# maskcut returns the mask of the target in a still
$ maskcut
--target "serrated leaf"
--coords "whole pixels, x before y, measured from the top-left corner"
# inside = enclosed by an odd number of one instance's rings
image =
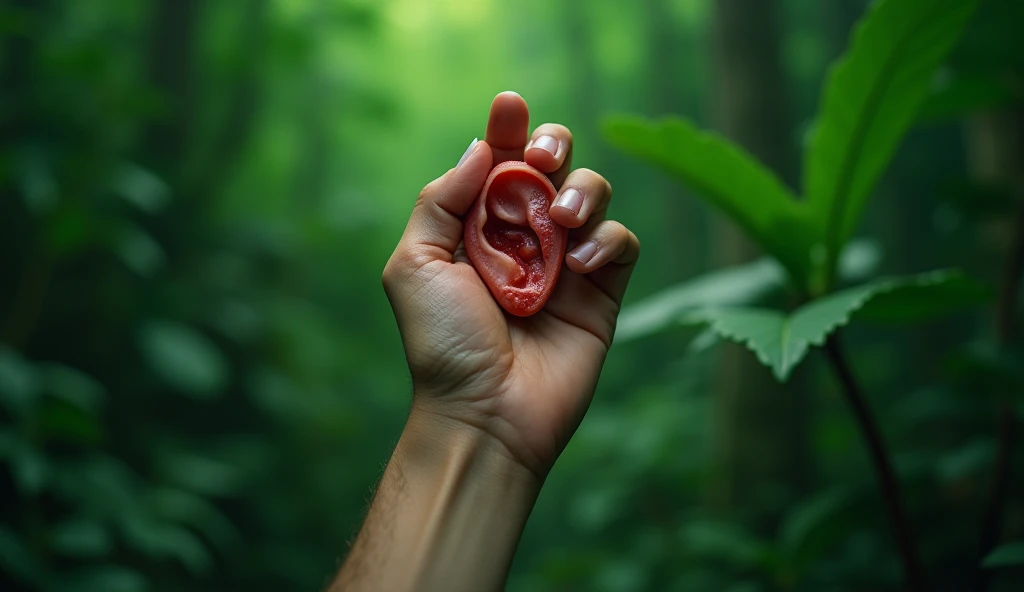
[[[684,318],[684,322],[706,324],[722,337],[741,343],[751,350],[762,363],[770,368],[778,380],[785,381],[791,372],[802,360],[811,346],[821,346],[834,330],[848,323],[852,315],[865,307],[871,300],[879,295],[903,289],[912,289],[922,298],[930,297],[931,290],[940,293],[947,282],[956,282],[961,276],[955,272],[939,271],[899,278],[881,278],[870,283],[836,292],[808,303],[788,315],[776,310],[752,308],[709,308],[692,312]]]
[[[927,96],[934,72],[957,40],[975,8],[978,0],[880,0],[857,27],[848,52],[833,66],[825,86],[812,140],[805,154],[804,188],[815,224],[825,232],[830,268],[841,245],[854,231],[870,195]]]
[[[986,568],[1017,567],[1024,566],[1024,541],[1017,541],[1002,545],[990,553],[982,562],[982,566]]]
[[[644,337],[667,328],[677,326],[685,313],[700,307],[746,305],[782,289],[786,283],[785,269],[772,258],[763,258],[752,262],[710,272],[690,279],[663,290],[624,309],[619,317],[615,338],[619,343]],[[841,277],[853,280],[862,280],[876,270],[882,254],[876,242],[866,239],[859,239],[848,244],[840,261]],[[705,336],[704,345],[709,342]]]
[[[673,286],[627,308],[620,315],[615,336],[616,341],[622,342],[645,336],[669,326],[677,325],[681,314],[687,310],[702,306],[747,304],[785,283],[785,271],[778,263],[768,257],[754,262],[712,272]]]
[[[675,118],[653,121],[634,116],[614,116],[604,122],[604,136],[614,146],[627,153],[651,162],[682,181],[702,197],[720,209],[751,236],[766,252],[780,261],[798,283],[805,284],[811,265],[811,248],[819,239],[809,221],[806,209],[776,175],[743,150],[715,134],[699,130],[686,120]]]

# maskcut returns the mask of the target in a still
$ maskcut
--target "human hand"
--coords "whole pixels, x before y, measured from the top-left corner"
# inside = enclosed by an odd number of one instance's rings
[[[579,424],[593,396],[599,374],[612,339],[620,303],[640,250],[637,237],[620,223],[604,219],[612,191],[604,177],[587,169],[570,170],[573,137],[567,128],[556,124],[539,125],[528,142],[528,107],[518,94],[507,92],[497,96],[491,106],[485,140],[472,146],[458,166],[423,188],[405,231],[384,272],[383,283],[400,328],[414,386],[413,418],[421,415],[477,430],[496,439],[515,460],[543,479]],[[559,192],[549,212],[555,222],[570,229],[569,248],[560,278],[544,309],[525,319],[507,314],[496,303],[462,248],[463,216],[475,200],[494,164],[520,159],[546,174]]]

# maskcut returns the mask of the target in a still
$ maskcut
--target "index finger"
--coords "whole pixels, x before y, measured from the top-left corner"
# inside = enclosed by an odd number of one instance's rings
[[[506,91],[497,95],[492,103],[486,130],[485,142],[491,147],[495,164],[512,160],[523,161],[529,133],[529,113],[527,103],[519,94],[512,91]]]

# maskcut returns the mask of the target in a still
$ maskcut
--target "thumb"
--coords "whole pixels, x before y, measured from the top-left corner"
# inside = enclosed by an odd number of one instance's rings
[[[463,230],[462,218],[478,196],[492,167],[493,156],[490,147],[484,142],[474,140],[457,166],[426,186],[421,192],[408,224],[402,241],[409,246],[429,246],[439,248],[450,254],[454,253],[462,238]]]

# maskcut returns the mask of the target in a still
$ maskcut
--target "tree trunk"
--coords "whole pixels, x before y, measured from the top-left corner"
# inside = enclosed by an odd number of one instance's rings
[[[970,171],[978,182],[1007,188],[1016,199],[1018,210],[1015,214],[995,223],[984,235],[994,240],[993,251],[1006,253],[995,312],[996,340],[1001,349],[1015,344],[1019,316],[1021,277],[1024,272],[1024,147],[1024,106],[1001,111],[984,113],[972,117],[965,126]],[[982,514],[979,550],[975,565],[980,565],[985,556],[1003,541],[1005,535],[1020,536],[1019,532],[1006,534],[1006,515],[1020,512],[1019,495],[1014,495],[1013,471],[1015,454],[1019,448],[1020,419],[1012,403],[1012,393],[1000,393],[1003,399],[995,413],[994,423],[997,443],[996,457]],[[983,592],[988,591],[992,574],[990,569],[978,568],[973,590]]]
[[[688,116],[682,82],[684,77],[680,28],[667,3],[662,0],[644,0],[645,29],[648,33],[648,91],[649,115],[656,117],[675,115]],[[673,262],[672,278],[685,279],[703,271],[707,268],[708,235],[706,210],[697,200],[687,196],[684,187],[657,173],[652,179],[650,195],[664,212],[662,236],[673,237],[666,245],[665,257]]]
[[[716,466],[719,472],[711,490],[713,506],[721,510],[750,509],[752,524],[759,530],[771,530],[794,490],[800,490],[808,480],[810,471],[806,400],[795,376],[787,385],[778,385],[766,368],[741,346],[730,344],[723,347],[713,391],[716,403]],[[718,0],[715,4],[712,46],[714,62],[711,114],[714,127],[739,144],[787,180],[793,180],[794,148],[787,111],[784,74],[780,59],[779,7],[777,0]],[[714,252],[719,266],[732,265],[754,259],[760,253],[732,222],[718,217],[714,229]]]

